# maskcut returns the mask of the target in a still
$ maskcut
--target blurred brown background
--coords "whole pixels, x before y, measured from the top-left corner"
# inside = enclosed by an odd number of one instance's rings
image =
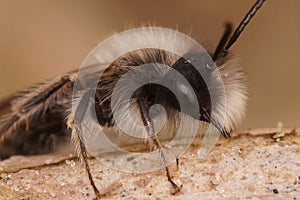
[[[199,0],[109,0],[92,0],[88,1],[80,0],[54,0],[50,1],[38,0],[0,0],[0,98],[40,81],[71,70],[78,68],[85,57],[97,44],[114,33],[122,31],[131,26],[138,26],[142,24],[152,24],[172,28],[179,27],[179,31],[190,32],[194,38],[210,45],[211,49],[215,47],[223,31],[223,25],[224,21],[230,21],[237,25],[251,6],[256,0],[213,0],[209,1]],[[247,116],[240,128],[276,126],[278,121],[283,122],[284,126],[299,127],[300,95],[300,68],[299,64],[300,42],[300,0],[267,0],[265,5],[251,23],[233,48],[248,75],[250,98]]]

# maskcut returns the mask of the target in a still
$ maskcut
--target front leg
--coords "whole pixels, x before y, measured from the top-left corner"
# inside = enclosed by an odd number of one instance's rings
[[[138,100],[138,102],[141,114],[142,120],[146,129],[147,133],[152,141],[154,145],[158,150],[161,160],[162,161],[166,171],[166,175],[168,179],[175,191],[174,194],[180,191],[181,187],[178,186],[172,179],[170,175],[169,169],[166,163],[165,155],[164,155],[163,151],[162,146],[159,141],[155,133],[154,126],[149,114],[149,109],[146,104],[145,101],[141,100]]]

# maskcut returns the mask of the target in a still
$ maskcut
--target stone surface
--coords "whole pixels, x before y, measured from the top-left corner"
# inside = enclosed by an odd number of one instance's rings
[[[225,199],[300,199],[300,141],[299,130],[285,129],[258,129],[244,131],[238,134],[234,134],[231,139],[220,139],[210,154],[203,159],[198,158],[197,148],[193,147],[181,157],[178,171],[175,165],[170,166],[175,183],[182,184],[182,191],[174,195],[170,194],[172,190],[163,170],[141,174],[132,174],[113,170],[102,165],[95,159],[90,159],[91,170],[101,194],[106,194],[102,199]],[[4,161],[0,162],[0,199],[93,199],[95,196],[89,182],[82,164],[71,155],[44,155],[27,157],[23,156],[16,156]]]

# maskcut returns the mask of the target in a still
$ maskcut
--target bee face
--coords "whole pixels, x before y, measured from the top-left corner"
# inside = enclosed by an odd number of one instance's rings
[[[173,37],[173,41],[166,41],[156,40],[156,38],[166,37],[163,29],[158,29],[157,36],[149,35],[151,42],[158,44],[161,48],[153,48],[140,49],[132,51],[117,58],[104,73],[105,76],[108,72],[112,76],[100,78],[96,95],[100,104],[97,116],[100,124],[114,125],[113,113],[111,103],[112,94],[114,89],[117,96],[117,101],[123,103],[130,99],[124,99],[125,94],[131,94],[130,100],[141,99],[145,99],[149,107],[156,104],[163,105],[167,112],[167,114],[170,118],[174,118],[171,113],[175,111],[182,112],[198,120],[211,123],[223,133],[226,134],[227,130],[233,130],[232,123],[228,123],[228,127],[223,126],[225,116],[223,108],[227,107],[226,96],[232,96],[226,94],[225,87],[231,87],[223,79],[224,67],[220,61],[221,66],[217,67],[210,55],[201,46],[197,52],[193,44],[193,48],[184,46],[178,47],[173,45],[181,42],[181,37]],[[244,76],[239,66],[233,65],[225,67],[233,72],[240,71],[234,78],[237,80],[235,84],[239,87],[245,88]],[[240,101],[245,101],[246,89],[235,95],[237,99],[245,98]],[[154,28],[143,28],[152,32]],[[172,53],[177,50],[183,55]],[[244,110],[245,102],[239,109]],[[119,40],[111,43],[123,42],[125,40]],[[122,83],[116,86],[120,79]],[[161,49],[163,47],[172,51]],[[111,84],[107,88],[107,82]],[[192,51],[187,50],[190,48]]]

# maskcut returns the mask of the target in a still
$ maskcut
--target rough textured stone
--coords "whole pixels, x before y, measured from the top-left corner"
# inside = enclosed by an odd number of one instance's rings
[[[178,172],[175,165],[170,166],[172,175],[176,183],[183,185],[181,192],[175,195],[169,194],[172,190],[163,170],[141,174],[133,174],[116,171],[102,165],[95,159],[90,159],[91,170],[100,192],[107,195],[102,199],[222,199],[299,199],[300,195],[300,141],[299,130],[285,129],[258,129],[244,131],[238,134],[234,134],[231,139],[220,139],[216,146],[208,156],[201,160],[197,155],[197,149],[193,147],[181,157]],[[0,199],[91,199],[95,197],[83,167],[79,161],[68,155],[44,155],[30,157],[16,156],[0,163]]]

